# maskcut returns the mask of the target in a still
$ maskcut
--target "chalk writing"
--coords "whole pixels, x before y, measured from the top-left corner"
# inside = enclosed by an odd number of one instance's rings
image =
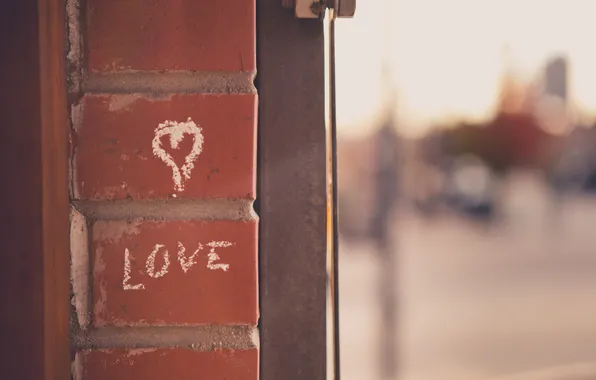
[[[163,277],[168,271],[168,268],[170,264],[169,253],[167,249],[163,250],[163,256],[164,264],[159,272],[155,272],[155,262],[156,256],[160,249],[166,247],[161,244],[156,244],[154,249],[148,257],[146,261],[146,269],[147,273],[150,277],[157,278]]]
[[[180,263],[182,270],[183,270],[185,274],[192,266],[196,264],[195,259],[195,258],[199,252],[203,247],[199,242],[198,247],[192,255],[187,259],[185,255],[185,250],[186,250],[184,246],[181,242],[178,242],[178,259]]]
[[[206,245],[212,248],[208,254],[208,259],[207,268],[213,270],[222,269],[225,273],[229,268],[229,264],[225,264],[219,263],[215,264],[214,262],[220,259],[219,255],[215,252],[215,248],[220,247],[228,247],[232,245],[232,243],[224,241],[212,241]]]
[[[155,244],[154,248],[147,258],[145,264],[145,273],[150,277],[156,279],[163,277],[168,274],[170,265],[171,264],[169,250],[162,244]],[[205,245],[210,248],[209,252],[206,254],[207,262],[205,267],[210,270],[219,270],[226,272],[230,269],[230,264],[218,262],[221,258],[215,248],[226,248],[231,247],[234,243],[227,241],[211,241]],[[177,258],[183,272],[187,273],[193,266],[197,264],[197,259],[200,252],[204,247],[200,242],[190,257],[186,257],[186,247],[179,241],[176,247],[178,247]],[[124,255],[124,275],[122,284],[124,290],[141,290],[145,289],[144,283],[131,284],[131,254],[128,248],[125,248]],[[158,271],[156,269],[156,260],[161,256],[163,262]]]
[[[144,285],[142,284],[131,285],[129,282],[131,279],[131,270],[130,253],[128,249],[125,249],[124,258],[124,270],[123,289],[126,290],[134,290],[145,289]]]
[[[152,144],[153,154],[160,159],[172,169],[172,177],[174,184],[174,190],[180,192],[184,190],[184,181],[191,179],[191,172],[194,167],[194,163],[197,158],[202,152],[204,139],[202,133],[202,129],[195,124],[189,116],[186,122],[166,121],[159,124],[155,131],[155,135]],[[172,156],[163,149],[161,139],[169,135],[170,141],[170,145],[172,149],[178,149],[180,143],[185,135],[191,135],[193,139],[193,145],[190,152],[185,158],[184,164],[180,169],[176,164]]]

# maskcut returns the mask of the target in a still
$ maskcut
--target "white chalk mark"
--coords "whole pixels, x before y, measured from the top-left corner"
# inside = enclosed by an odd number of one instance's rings
[[[229,269],[230,265],[229,264],[219,263],[214,263],[222,258],[215,252],[215,248],[221,248],[230,247],[233,243],[226,241],[212,241],[207,244],[211,248],[208,254],[208,259],[207,268],[211,270],[215,270],[220,269],[225,272]]]
[[[218,254],[214,252],[210,252],[209,254],[208,252],[208,261],[207,268],[213,270],[222,269],[225,273],[229,268],[229,264],[225,264],[221,263],[214,264],[215,261],[220,260],[220,258]]]
[[[150,277],[155,278],[159,278],[164,276],[168,272],[168,268],[170,264],[169,253],[167,249],[164,250],[163,253],[164,264],[159,272],[155,272],[155,262],[156,256],[160,249],[166,247],[161,244],[156,244],[154,249],[148,257],[146,261],[146,267],[147,273]]]
[[[207,242],[207,246],[214,248],[221,247],[229,247],[233,245],[233,243],[228,241],[212,241],[208,243]]]
[[[160,159],[173,170],[173,175],[174,187],[175,191],[180,192],[184,190],[184,181],[191,179],[191,172],[194,167],[194,162],[201,153],[204,139],[202,133],[202,129],[195,124],[189,116],[187,122],[165,121],[159,124],[155,131],[155,136],[152,142],[152,147],[154,155]],[[170,136],[170,145],[172,149],[177,149],[185,134],[191,135],[194,139],[192,148],[190,153],[186,156],[184,165],[180,169],[176,164],[171,155],[166,152],[162,147],[161,139],[165,136]]]
[[[131,270],[130,253],[128,249],[126,247],[124,255],[124,268],[123,289],[126,290],[136,290],[145,289],[145,286],[141,283],[134,285],[128,284],[131,279]]]
[[[156,279],[164,276],[168,273],[168,269],[171,263],[169,252],[163,244],[156,244],[153,250],[146,260],[146,273],[151,277]],[[212,241],[206,244],[211,249],[207,255],[208,261],[206,267],[211,270],[220,270],[227,272],[231,264],[217,262],[221,259],[215,250],[217,248],[224,248],[232,246],[234,243],[227,241]],[[193,266],[197,264],[196,257],[203,248],[203,244],[199,243],[197,248],[190,257],[186,257],[186,249],[182,242],[178,242],[178,259],[184,273],[187,273]],[[131,278],[131,255],[129,249],[125,247],[124,256],[124,275],[122,284],[124,290],[140,290],[145,289],[145,285],[141,283],[135,284],[130,284]],[[158,252],[162,252],[163,264],[160,270],[156,273],[155,262]]]
[[[203,249],[203,245],[199,243],[198,247],[192,255],[187,259],[185,255],[185,250],[186,250],[184,246],[181,242],[178,242],[178,259],[180,263],[182,270],[183,270],[185,274],[192,266],[196,264],[194,260],[199,251]]]

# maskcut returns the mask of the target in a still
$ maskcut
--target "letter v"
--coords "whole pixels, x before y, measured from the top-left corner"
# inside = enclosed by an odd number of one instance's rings
[[[185,274],[192,266],[196,264],[194,260],[197,255],[202,248],[204,247],[199,242],[197,250],[188,258],[186,257],[185,252],[186,251],[184,245],[180,242],[178,242],[178,259],[180,263],[182,270],[183,270]]]

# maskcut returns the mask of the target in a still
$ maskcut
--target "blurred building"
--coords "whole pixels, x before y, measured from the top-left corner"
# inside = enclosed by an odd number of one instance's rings
[[[552,134],[557,135],[561,135],[567,133],[573,127],[568,107],[568,63],[565,57],[558,56],[548,61],[545,66],[542,77],[542,89],[540,98],[536,108],[536,115],[543,129]]]
[[[568,95],[568,63],[566,58],[560,56],[554,58],[547,62],[544,72],[544,92],[546,95],[558,97],[565,103],[567,103]]]

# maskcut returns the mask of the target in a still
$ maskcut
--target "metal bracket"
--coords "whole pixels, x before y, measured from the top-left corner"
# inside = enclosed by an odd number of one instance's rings
[[[324,17],[326,9],[329,9],[333,11],[333,17],[342,18],[353,18],[356,10],[356,0],[282,0],[282,4],[285,8],[294,9],[295,15],[298,18],[322,19]]]

